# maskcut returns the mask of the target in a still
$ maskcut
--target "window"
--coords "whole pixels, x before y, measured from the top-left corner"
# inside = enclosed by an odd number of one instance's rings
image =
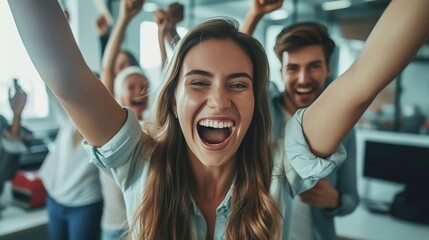
[[[265,47],[270,69],[270,80],[276,84],[280,91],[284,91],[284,86],[285,86],[282,80],[281,71],[281,64],[274,51],[274,47],[276,42],[276,38],[277,36],[284,27],[283,25],[272,25],[267,27],[266,38],[266,43]]]
[[[158,31],[157,24],[152,21],[143,21],[140,25],[140,64],[150,81],[152,90],[156,90],[159,85],[161,74],[161,58],[158,40]],[[188,31],[185,27],[177,27],[178,36],[183,37]],[[166,49],[168,57],[171,57],[172,53],[172,49],[171,49],[166,42]],[[155,94],[151,94],[150,97],[151,102],[153,102],[155,98]]]
[[[13,78],[17,78],[27,95],[27,103],[23,113],[23,119],[40,119],[47,118],[49,114],[48,98],[45,86],[38,73],[34,67],[24,47],[17,30],[9,7],[6,1],[0,1],[0,21],[1,25],[0,30],[0,100],[0,114],[11,120],[12,114],[9,104],[8,97],[8,92],[13,83]]]

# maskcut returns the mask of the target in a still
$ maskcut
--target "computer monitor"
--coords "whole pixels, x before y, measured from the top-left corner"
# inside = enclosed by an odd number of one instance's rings
[[[399,218],[416,222],[429,223],[429,193],[428,189],[429,179],[429,136],[389,132],[389,133],[378,131],[378,134],[368,135],[364,140],[364,159],[363,174],[367,177],[385,180],[405,184],[405,189],[396,195],[389,212],[394,216]]]

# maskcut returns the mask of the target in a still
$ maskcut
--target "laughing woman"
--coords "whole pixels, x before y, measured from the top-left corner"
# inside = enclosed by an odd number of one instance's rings
[[[289,123],[285,143],[270,154],[268,145],[269,119],[267,100],[268,69],[266,55],[259,43],[251,37],[238,32],[235,22],[227,20],[209,20],[193,28],[178,44],[165,76],[155,107],[155,121],[140,127],[136,118],[128,109],[122,109],[85,64],[59,6],[56,0],[8,0],[22,39],[40,75],[58,97],[87,140],[86,146],[95,164],[113,176],[124,192],[131,229],[130,238],[139,239],[287,239],[288,207],[291,197],[310,188],[317,180],[329,174],[345,154],[339,145],[344,136],[356,122],[379,91],[401,71],[427,37],[429,29],[429,1],[417,0],[411,4],[404,0],[392,1],[369,38],[360,56],[347,72],[334,82],[308,110],[300,110]]]

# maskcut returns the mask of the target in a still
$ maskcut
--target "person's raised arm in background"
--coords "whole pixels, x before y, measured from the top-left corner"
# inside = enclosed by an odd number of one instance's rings
[[[166,11],[159,9],[161,10],[157,10],[154,14],[156,23],[157,23],[158,27],[158,41],[160,50],[161,58],[161,62],[162,70],[164,67],[167,59],[167,55],[165,43],[165,33],[166,29],[167,21]]]
[[[184,6],[178,2],[174,2],[169,5],[166,10],[168,23],[167,26],[165,34],[166,39],[172,48],[173,46],[174,40],[179,37],[177,31],[177,24],[183,20],[184,16]]]
[[[249,11],[246,16],[242,27],[240,31],[249,35],[252,35],[257,25],[264,15],[268,13],[272,12],[280,8],[281,8],[282,4],[283,4],[283,0],[252,0],[251,6]]]
[[[21,1],[8,1],[18,30],[28,53],[40,75],[60,101],[86,139],[94,146],[101,146],[114,136],[126,120],[126,113],[114,99],[87,65],[82,57],[60,5],[54,0],[43,0],[39,1],[23,0]],[[126,5],[131,6],[141,5],[141,3],[129,0]]]
[[[97,17],[96,22],[97,33],[98,33],[100,43],[101,57],[105,56],[104,55],[105,49],[110,36],[110,32],[109,26],[106,15],[102,14],[101,15]]]
[[[13,90],[9,88],[9,101],[13,116],[12,124],[9,126],[6,119],[0,115],[0,196],[3,190],[3,185],[5,181],[10,180],[14,177],[16,172],[18,169],[20,156],[27,151],[27,148],[23,141],[23,139],[31,137],[31,133],[27,129],[22,132],[21,119],[21,114],[26,104],[27,96],[19,84],[17,79],[13,79]]]
[[[177,32],[177,23],[183,20],[184,8],[182,4],[176,2],[171,4],[170,4],[166,10],[162,9],[158,10],[154,13],[156,22],[158,26],[158,40],[161,54],[162,68],[165,66],[167,59],[167,53],[165,43],[166,40],[170,47],[174,48],[173,44],[173,40],[178,40],[179,36]]]
[[[132,1],[128,0],[121,0],[120,5],[118,20],[113,29],[110,37],[107,44],[104,56],[102,62],[102,68],[101,79],[104,84],[109,91],[114,95],[114,80],[117,74],[115,70],[115,63],[121,49],[121,45],[123,41],[126,29],[131,19],[139,13],[143,6],[144,2],[143,0]]]
[[[12,89],[9,89],[9,101],[11,109],[13,113],[13,118],[12,123],[10,129],[10,131],[5,133],[9,138],[19,138],[21,133],[21,118],[22,112],[26,104],[27,96],[25,92],[24,92],[19,84],[17,79],[14,79],[14,93],[12,96]]]

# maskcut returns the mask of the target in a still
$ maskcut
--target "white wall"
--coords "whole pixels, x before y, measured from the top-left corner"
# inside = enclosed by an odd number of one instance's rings
[[[419,106],[421,110],[425,113],[427,118],[429,118],[429,57],[427,62],[413,62],[407,66],[402,75],[402,82],[403,90],[401,98],[401,106],[407,106],[414,105]]]
[[[68,0],[66,6],[69,11],[70,15],[70,24],[75,37],[77,43],[88,66],[94,71],[99,72],[100,68],[101,55],[100,46],[99,40],[96,28],[96,19],[98,16],[98,12],[93,3],[93,1],[85,0]]]

